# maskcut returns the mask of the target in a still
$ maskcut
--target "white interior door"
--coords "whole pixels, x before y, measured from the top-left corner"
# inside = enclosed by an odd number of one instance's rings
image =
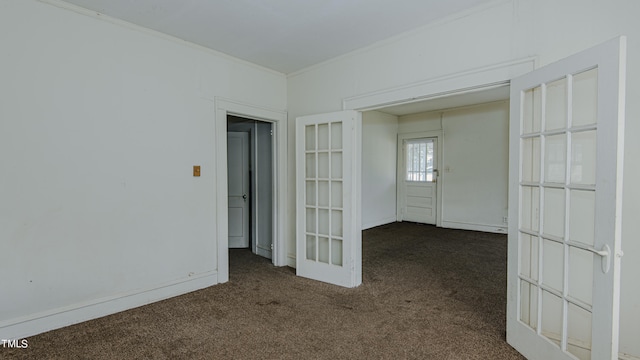
[[[508,267],[507,341],[529,359],[618,359],[619,291],[621,246],[620,229],[624,111],[625,39],[619,38],[511,80],[510,163],[510,214]]]
[[[254,253],[267,258],[272,259],[273,235],[273,228],[274,202],[273,198],[274,188],[273,174],[274,170],[273,164],[275,163],[273,155],[273,124],[267,122],[255,121],[255,137],[253,153],[252,169],[253,173],[252,196],[252,234],[253,238],[252,245],[252,250]]]
[[[402,163],[402,183],[403,188],[402,195],[403,196],[401,214],[403,221],[410,221],[428,224],[436,224],[437,195],[437,138],[423,138],[403,140],[402,149],[403,156]]]
[[[249,165],[249,134],[246,132],[228,132],[227,138],[228,174],[228,236],[229,248],[249,248],[250,218],[249,210],[250,208],[249,189],[250,184]]]
[[[362,281],[360,198],[361,114],[355,111],[344,111],[333,113],[300,117],[296,119],[296,207],[297,213],[296,255],[297,275],[346,287],[357,287]]]

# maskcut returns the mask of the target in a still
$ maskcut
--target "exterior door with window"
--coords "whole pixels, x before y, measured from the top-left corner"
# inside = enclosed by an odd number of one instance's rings
[[[621,201],[625,83],[625,39],[621,37],[511,80],[510,162],[510,216],[508,266],[507,337],[510,344],[529,359],[618,359],[618,349],[621,240]]]
[[[433,137],[428,138],[408,139],[402,140],[402,148],[403,158],[399,160],[402,165],[402,184],[400,214],[400,221],[409,221],[436,225],[437,181],[438,176],[437,165],[437,138]]]

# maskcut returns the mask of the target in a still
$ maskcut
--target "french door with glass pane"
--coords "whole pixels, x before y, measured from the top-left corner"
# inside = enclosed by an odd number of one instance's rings
[[[618,333],[621,242],[621,193],[624,113],[625,39],[622,37],[511,80],[510,162],[510,216],[508,266],[507,341],[529,359],[614,359],[618,357]]]
[[[296,122],[296,220],[296,255],[297,275],[347,287],[359,286],[362,280],[360,199],[361,113],[354,111],[341,111],[341,112],[299,117]]]

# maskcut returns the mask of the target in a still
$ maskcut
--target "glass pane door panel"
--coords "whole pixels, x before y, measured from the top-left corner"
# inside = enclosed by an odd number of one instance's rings
[[[520,321],[521,321],[530,327],[535,330],[537,329],[538,293],[538,287],[523,280],[520,281],[521,286],[520,311]]]
[[[570,229],[569,233],[570,240],[592,246],[594,245],[595,217],[595,191],[572,190],[570,193],[570,201],[571,203],[569,225]]]
[[[329,205],[329,201],[330,197],[329,196],[330,192],[329,187],[329,181],[322,180],[318,180],[318,206],[324,207],[328,207]]]
[[[335,265],[342,266],[343,264],[343,240],[333,238],[331,242],[331,263]]]
[[[317,229],[318,234],[325,235],[329,235],[330,233],[329,212],[329,210],[325,209],[318,209],[318,231]]]
[[[545,144],[545,181],[550,182],[561,183],[565,183],[566,149],[566,136],[562,133],[561,135],[547,136]]]
[[[316,260],[316,237],[312,235],[307,235],[306,238],[306,256],[307,260],[317,261]]]
[[[309,206],[315,206],[316,204],[316,182],[312,180],[311,181],[307,181],[305,182],[306,190],[306,205]]]
[[[343,206],[342,202],[343,194],[343,185],[341,181],[332,181],[331,184],[331,204],[332,208],[342,208]]]
[[[541,93],[541,87],[537,86],[524,92],[523,116],[522,133],[525,134],[541,132],[541,114],[542,110]]]
[[[564,238],[565,216],[565,189],[545,188],[544,191],[544,233],[550,235],[561,238]]]
[[[320,236],[318,238],[318,259],[317,261],[328,264],[329,262],[330,251],[329,246],[329,238]]]
[[[593,276],[594,256],[591,252],[573,247],[569,247],[568,282],[568,292],[570,296],[586,304],[590,305],[592,304],[593,282]]]
[[[320,152],[317,154],[318,168],[318,175],[317,173],[318,178],[325,179],[329,178],[329,154],[326,152]]]
[[[542,293],[542,322],[541,327],[543,337],[544,336],[560,347],[562,336],[562,327],[563,315],[562,313],[563,303],[561,298],[553,294],[543,290]]]
[[[341,179],[343,174],[342,173],[343,171],[342,152],[332,152],[331,155],[331,175],[332,179]]]
[[[336,150],[338,150],[342,149],[342,123],[332,123],[331,126],[331,149]]]
[[[332,210],[331,215],[332,216],[331,221],[332,219],[331,228],[331,235],[337,237],[342,237],[343,235],[343,220],[342,222],[343,212],[340,210]]]
[[[528,182],[540,182],[540,156],[541,152],[540,145],[540,138],[538,137],[523,139],[522,142],[522,150],[523,154],[522,161],[522,180]]]
[[[566,128],[567,111],[568,107],[567,96],[567,84],[566,77],[548,84],[546,90],[546,109],[545,116],[546,114],[545,130],[548,131]]]
[[[540,192],[539,187],[521,186],[522,191],[521,210],[520,214],[521,228],[535,232],[539,231],[539,214]]]
[[[597,68],[574,75],[573,80],[573,127],[596,124],[597,122],[597,103],[598,97],[597,93],[598,69]]]
[[[543,241],[542,264],[542,283],[560,292],[563,290],[564,264],[564,247],[562,244],[552,241],[544,239]]]
[[[318,145],[317,150],[328,150],[329,144],[329,124],[318,124],[317,128],[318,134],[317,139]]]
[[[306,211],[306,232],[311,233],[315,233],[316,231],[316,212],[315,208],[307,208]]]
[[[574,133],[572,136],[571,177],[571,183],[576,184],[586,184],[595,185],[596,168],[596,131],[587,131],[585,132]]]
[[[316,154],[314,153],[310,153],[305,155],[305,174],[306,178],[315,178],[316,176],[316,160],[315,158]]]
[[[305,126],[305,150],[310,151],[315,150],[315,125],[309,125]]]
[[[591,360],[591,349],[592,337],[591,333],[592,325],[592,314],[589,312],[569,302],[567,316],[568,316],[567,339],[567,351],[569,352],[581,360]]]
[[[405,177],[405,181],[429,182],[433,181],[433,169],[434,161],[433,157],[435,140],[431,138],[422,138],[420,139],[406,140],[404,144],[405,148],[405,160],[406,158],[405,169],[406,172]]]
[[[539,238],[523,233],[520,234],[521,239],[520,248],[521,249],[520,254],[521,258],[520,269],[520,274],[531,279],[536,280],[538,279],[538,256]]]

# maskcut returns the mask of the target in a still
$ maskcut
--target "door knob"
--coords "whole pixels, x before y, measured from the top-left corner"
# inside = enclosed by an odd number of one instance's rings
[[[247,195],[245,194],[243,194],[242,198],[243,198],[245,202],[247,199]]]
[[[601,265],[603,273],[607,273],[609,271],[610,267],[610,254],[611,254],[609,246],[605,244],[602,249],[603,250],[597,250],[593,248],[590,247],[585,250],[587,250],[601,257]]]

